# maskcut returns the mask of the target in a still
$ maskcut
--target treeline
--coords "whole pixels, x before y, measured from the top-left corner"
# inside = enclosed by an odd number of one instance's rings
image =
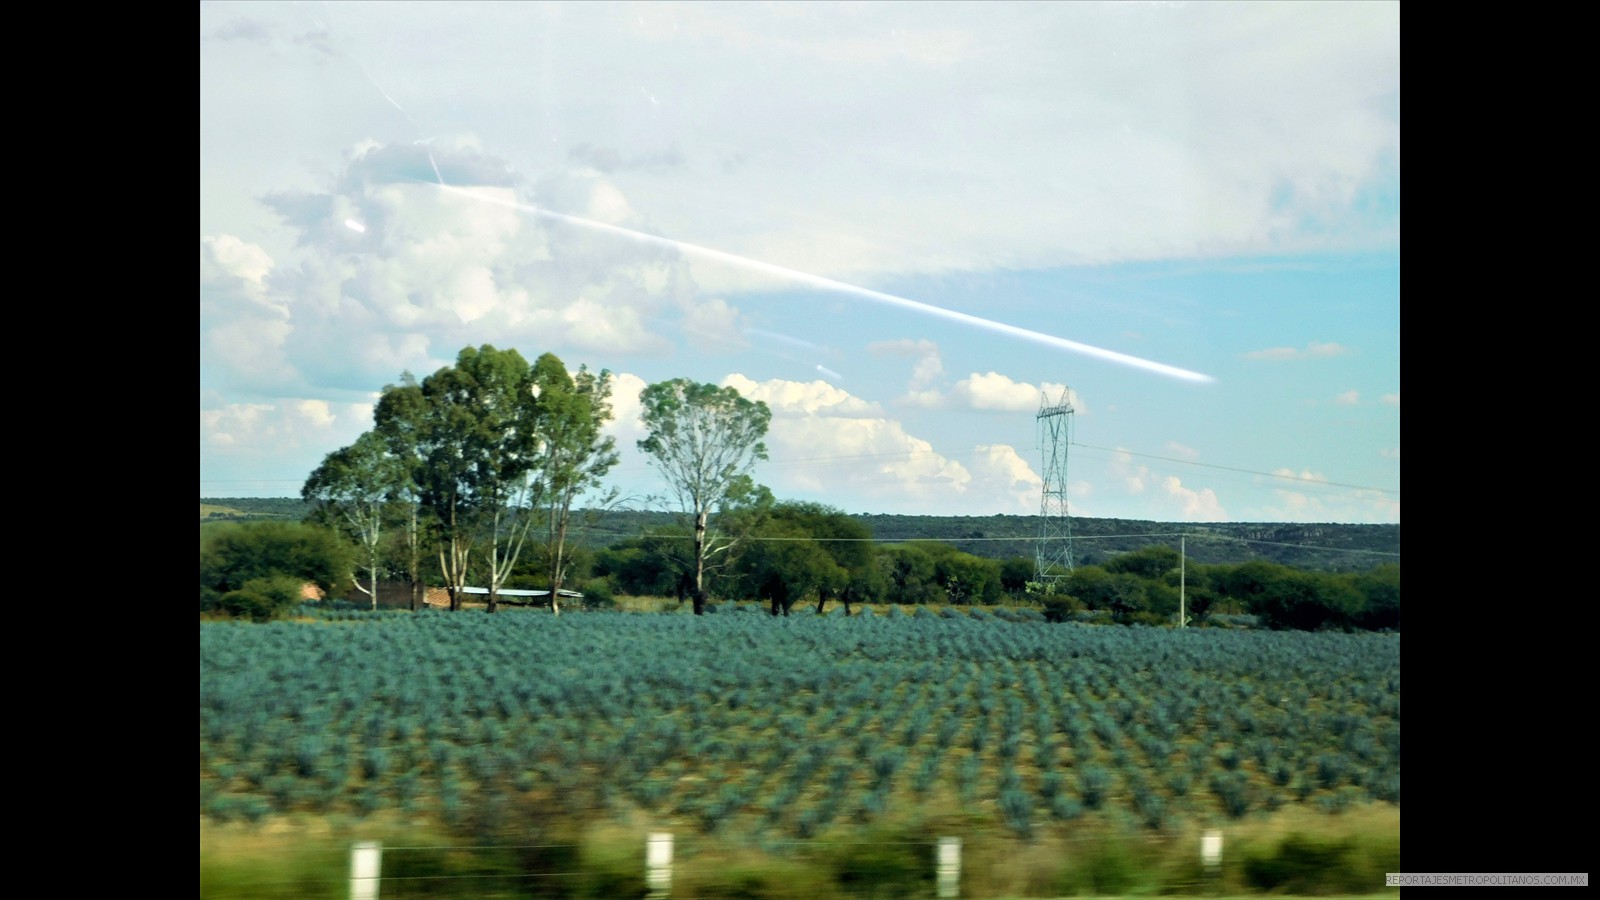
[[[310,511],[310,505],[300,498],[202,498],[200,502],[201,510],[200,521],[250,521],[268,519],[299,521]]]
[[[818,504],[781,501],[752,477],[770,421],[769,408],[728,388],[676,379],[646,386],[639,399],[646,435],[638,444],[681,507],[677,517],[636,531],[592,552],[580,546],[580,535],[603,532],[615,497],[604,478],[618,460],[614,439],[603,434],[611,414],[611,373],[569,369],[551,353],[530,363],[517,352],[486,346],[462,349],[456,361],[419,381],[407,373],[378,397],[372,429],[326,457],[308,477],[301,492],[308,525],[280,521],[221,525],[201,533],[201,610],[262,619],[280,615],[297,602],[301,583],[314,582],[327,593],[353,587],[377,610],[386,581],[401,580],[410,609],[421,609],[427,584],[442,585],[456,611],[469,591],[486,591],[491,614],[507,590],[535,588],[558,614],[563,590],[574,588],[601,605],[620,593],[676,596],[702,615],[714,599],[761,599],[775,615],[788,615],[797,604],[862,603],[977,605],[1011,601],[1042,602],[1051,619],[1096,612],[1122,623],[1169,623],[1183,617],[1202,622],[1220,602],[1259,616],[1273,628],[1398,627],[1398,576],[1306,571],[1260,561],[1231,565],[1197,561],[1215,536],[1201,533],[1183,539],[1198,555],[1194,561],[1160,542],[1119,554],[1081,550],[1072,569],[1035,574],[1029,536],[1012,532],[1027,554],[981,556],[948,541],[879,542],[870,516],[852,516]],[[962,538],[987,549],[1008,545],[1011,537],[972,527]],[[1033,526],[1033,516],[978,519],[996,532]],[[1121,538],[1172,540],[1146,531]]]
[[[874,542],[859,519],[815,504],[770,502],[743,509],[740,521],[723,523],[724,532],[741,535],[707,574],[707,596],[714,601],[759,601],[774,615],[789,615],[799,609],[827,612],[832,602],[849,614],[860,604],[975,607],[1002,603],[1040,606],[1047,620],[1166,626],[1215,624],[1236,613],[1256,617],[1265,628],[1305,630],[1399,630],[1400,586],[1399,564],[1387,563],[1359,573],[1317,572],[1258,560],[1235,565],[1198,563],[1165,546],[1149,547],[1038,580],[1032,558],[997,560],[978,557],[941,542],[925,541],[885,544]],[[348,574],[356,559],[355,548],[327,529],[309,524],[265,522],[223,526],[202,548],[202,607],[263,620],[280,615],[300,602],[300,585],[316,583],[332,596],[354,597]],[[618,595],[691,597],[691,533],[687,527],[669,528],[594,550],[575,549],[567,573],[590,609],[611,606]],[[507,587],[547,586],[549,573],[536,556],[519,564],[504,581]],[[385,581],[403,573],[403,543],[392,542],[382,565]],[[439,584],[438,568],[427,566],[422,580]]]
[[[1156,545],[1174,546],[1180,534],[1186,539],[1185,553],[1192,563],[1240,563],[1259,560],[1307,570],[1351,572],[1366,571],[1398,557],[1401,548],[1399,525],[1332,523],[1176,523],[1108,518],[1073,517],[1070,521],[1076,565],[1097,565],[1117,555]],[[882,543],[938,541],[975,556],[1002,560],[1033,555],[1040,519],[1034,515],[950,516],[855,514],[851,516],[866,525],[872,538]],[[606,509],[581,512],[583,545],[592,548],[608,547],[673,526],[680,514],[654,510]],[[301,520],[314,510],[314,505],[298,498],[202,498],[202,520],[268,518]],[[223,515],[206,507],[221,507],[233,512]]]
[[[1207,624],[1213,612],[1255,615],[1267,628],[1399,630],[1399,565],[1391,562],[1358,573],[1317,572],[1264,561],[1212,565],[1183,558],[1175,548],[1160,545],[1112,556],[1101,565],[1083,565],[1039,579],[1033,558],[1017,556],[1002,560],[979,557],[942,542],[922,541],[883,544],[873,541],[860,518],[813,504],[780,503],[762,511],[746,532],[749,545],[730,556],[714,585],[716,594],[731,599],[760,599],[774,615],[787,615],[798,604],[813,604],[820,614],[831,600],[849,607],[851,603],[964,606],[1039,602],[1050,621],[1081,619],[1148,625]],[[591,554],[589,585],[599,594],[673,595],[685,535],[665,530],[649,536],[627,539]]]

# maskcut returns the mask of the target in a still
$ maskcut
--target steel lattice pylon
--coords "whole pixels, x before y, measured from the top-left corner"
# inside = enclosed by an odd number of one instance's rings
[[[1043,481],[1040,518],[1040,534],[1036,549],[1035,581],[1046,582],[1063,578],[1072,572],[1071,531],[1067,495],[1067,460],[1074,409],[1069,400],[1070,389],[1064,387],[1059,400],[1052,404],[1047,396],[1042,395],[1040,409],[1037,416],[1039,450],[1043,453]]]

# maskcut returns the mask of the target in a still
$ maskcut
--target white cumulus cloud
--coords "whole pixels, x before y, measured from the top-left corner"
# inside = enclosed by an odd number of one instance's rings
[[[1046,382],[1037,385],[1014,381],[1009,377],[994,371],[982,374],[973,373],[957,382],[945,396],[926,392],[914,393],[906,399],[918,398],[914,405],[933,407],[941,406],[982,411],[1015,413],[1037,411],[1046,398],[1053,405],[1064,395],[1078,413],[1084,412],[1077,393],[1061,384]]]
[[[879,417],[884,413],[880,405],[868,402],[824,381],[800,382],[777,379],[757,383],[740,374],[731,374],[722,381],[723,385],[734,387],[745,399],[764,401],[771,409],[775,417],[824,416],[834,418]]]
[[[1312,341],[1304,348],[1280,347],[1248,352],[1244,354],[1244,358],[1254,360],[1279,361],[1324,358],[1334,357],[1348,354],[1350,350],[1337,343],[1327,343]]]
[[[1226,511],[1222,508],[1214,491],[1208,488],[1196,489],[1185,487],[1177,476],[1166,476],[1161,483],[1165,496],[1179,512],[1179,521],[1225,521],[1227,517]]]

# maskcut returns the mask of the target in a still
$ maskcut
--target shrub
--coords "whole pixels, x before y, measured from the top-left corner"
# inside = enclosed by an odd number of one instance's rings
[[[1087,894],[1097,896],[1122,896],[1137,892],[1141,875],[1151,868],[1140,860],[1132,848],[1120,840],[1109,838],[1089,845],[1080,865],[1071,865],[1064,874],[1060,888],[1062,894]]]
[[[1353,846],[1349,840],[1333,843],[1324,843],[1296,833],[1288,836],[1273,854],[1247,857],[1244,864],[1244,873],[1248,882],[1256,889],[1294,894],[1303,894],[1362,889],[1347,883],[1347,859]]]
[[[908,842],[903,838],[893,842],[865,842],[841,845],[828,862],[835,881],[845,894],[854,897],[890,898],[917,897],[927,894],[935,873],[930,846]]]
[[[581,582],[578,590],[584,594],[583,604],[586,609],[611,609],[615,607],[615,590],[610,578],[596,578]]]
[[[200,549],[200,610],[221,609],[235,615],[248,615],[253,618],[269,618],[287,611],[298,601],[301,583],[314,583],[328,596],[352,568],[352,550],[329,529],[303,524],[269,521],[222,526],[209,534]],[[282,604],[283,585],[293,581],[292,603]]]
[[[215,602],[214,608],[233,616],[260,622],[284,616],[300,602],[303,581],[289,575],[275,575],[247,580],[239,589],[228,591]]]

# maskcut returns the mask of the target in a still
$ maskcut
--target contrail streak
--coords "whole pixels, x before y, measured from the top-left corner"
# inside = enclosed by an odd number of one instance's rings
[[[685,254],[759,272],[824,290],[852,295],[910,311],[1105,360],[1188,381],[1207,383],[1215,381],[1211,376],[1158,362],[1090,345],[838,281],[817,275],[706,247],[641,232],[580,217],[559,213],[529,204],[486,196],[440,183],[439,188],[485,202],[506,206],[539,216],[610,234],[644,244],[677,250]]]

